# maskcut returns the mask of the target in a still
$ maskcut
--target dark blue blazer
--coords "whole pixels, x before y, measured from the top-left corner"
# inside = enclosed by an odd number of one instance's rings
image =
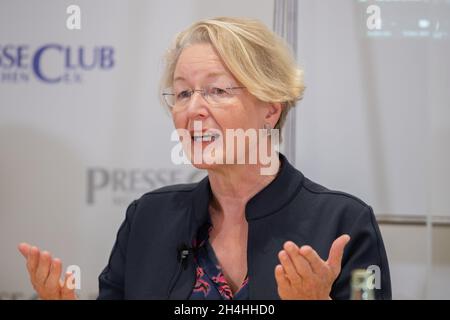
[[[379,266],[381,273],[381,289],[375,289],[376,299],[391,299],[391,288],[388,261],[380,232],[371,207],[355,197],[345,193],[330,190],[308,179],[296,169],[280,153],[281,167],[277,177],[265,188],[253,197],[248,203],[245,210],[248,223],[247,261],[250,299],[279,299],[273,270],[278,263],[278,253],[285,241],[292,240],[299,246],[307,244],[313,247],[323,259],[327,259],[332,242],[342,234],[349,234],[351,238],[344,251],[341,273],[333,285],[331,295],[332,299],[349,299],[351,271],[357,268],[366,268],[372,265]],[[188,299],[197,277],[192,252],[189,247],[196,235],[198,228],[204,224],[208,217],[208,204],[212,193],[207,176],[200,183],[169,186],[148,193],[128,206],[125,219],[120,228],[107,265],[99,277],[99,299]]]

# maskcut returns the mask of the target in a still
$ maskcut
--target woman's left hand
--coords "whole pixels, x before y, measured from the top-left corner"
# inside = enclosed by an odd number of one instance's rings
[[[314,249],[306,245],[299,248],[296,244],[291,241],[286,241],[278,256],[281,263],[275,267],[275,276],[278,287],[278,293],[281,299],[286,300],[325,300],[330,298],[331,287],[341,271],[341,263],[344,249],[350,238],[348,235],[342,235],[333,242],[330,250],[328,259],[324,262]]]

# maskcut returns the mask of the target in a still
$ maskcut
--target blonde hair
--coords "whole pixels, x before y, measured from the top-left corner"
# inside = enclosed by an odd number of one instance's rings
[[[250,93],[263,102],[276,103],[282,103],[283,107],[281,115],[275,127],[281,130],[289,110],[302,98],[304,90],[303,71],[297,66],[291,50],[285,41],[270,30],[258,20],[243,18],[220,17],[198,21],[185,30],[178,34],[172,47],[167,53],[165,59],[165,68],[160,89],[164,89],[172,86],[175,68],[179,57],[184,48],[192,44],[203,43],[211,44],[230,72]]]

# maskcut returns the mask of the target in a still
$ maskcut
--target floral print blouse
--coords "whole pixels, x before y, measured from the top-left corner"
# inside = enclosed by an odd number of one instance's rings
[[[200,229],[197,238],[193,244],[196,253],[194,257],[194,260],[196,264],[196,281],[193,290],[189,299],[194,300],[200,300],[204,299],[211,300],[244,300],[248,299],[248,277],[247,275],[239,290],[234,294],[233,294],[229,285],[226,280],[214,251],[209,241],[209,234],[212,228],[211,224],[208,222]]]

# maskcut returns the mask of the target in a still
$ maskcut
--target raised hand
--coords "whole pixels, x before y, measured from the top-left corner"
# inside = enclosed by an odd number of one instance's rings
[[[275,266],[275,276],[278,287],[278,293],[281,299],[292,300],[325,300],[330,298],[331,287],[341,271],[341,263],[344,249],[350,238],[348,235],[342,235],[333,242],[330,250],[328,259],[324,262],[312,247],[306,245],[299,248],[296,244],[291,241],[286,241],[278,256],[281,264]]]
[[[33,288],[41,299],[56,300],[73,300],[77,298],[73,284],[73,275],[69,273],[65,274],[64,280],[61,279],[62,267],[61,259],[53,258],[49,252],[45,251],[41,251],[36,247],[26,243],[22,243],[17,247],[26,260],[26,265]]]

